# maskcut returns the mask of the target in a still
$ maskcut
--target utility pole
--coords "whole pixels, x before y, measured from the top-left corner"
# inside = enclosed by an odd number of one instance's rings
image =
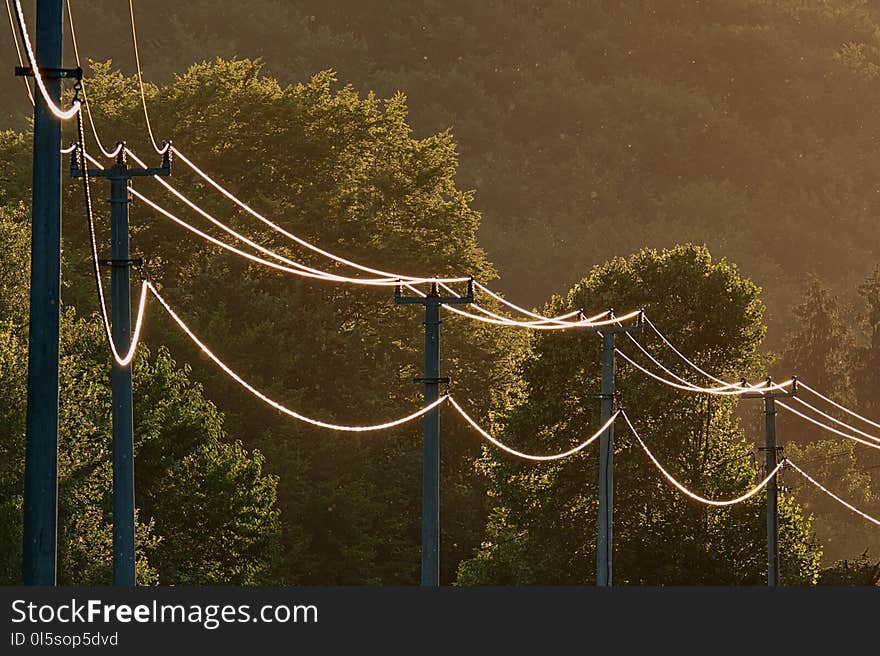
[[[421,538],[421,586],[439,587],[439,562],[440,508],[439,489],[440,467],[440,441],[439,408],[435,408],[424,416],[422,521]],[[401,285],[395,287],[394,304],[422,304],[425,308],[425,323],[424,376],[413,381],[424,384],[424,404],[429,405],[439,398],[439,383],[449,384],[449,377],[440,377],[440,305],[445,304],[468,304],[473,302],[473,280],[468,283],[468,292],[464,297],[439,295],[437,283],[432,283],[428,296],[403,297]]]
[[[115,586],[135,586],[135,521],[133,432],[132,363],[122,366],[114,359],[111,372],[112,406],[113,496],[113,582]],[[161,168],[128,168],[124,145],[122,143],[114,166],[106,169],[88,169],[89,178],[108,178],[110,182],[111,228],[111,258],[99,260],[99,265],[111,267],[111,320],[113,341],[119,347],[124,345],[126,351],[131,340],[130,267],[141,267],[143,262],[141,258],[131,259],[129,251],[129,197],[128,188],[131,178],[142,176],[170,175],[170,148],[166,148]],[[85,161],[78,162],[74,156],[71,167],[72,177],[82,177]]]
[[[612,586],[613,526],[613,480],[614,458],[614,426],[612,422],[600,437],[599,472],[599,509],[597,547],[597,586]],[[615,394],[615,339],[617,333],[641,331],[643,326],[643,313],[640,313],[636,324],[627,326],[611,325],[594,328],[587,328],[588,331],[600,334],[603,340],[601,371],[602,371],[600,395],[601,403],[600,423],[604,424],[612,417]],[[613,317],[613,309],[608,315]]]
[[[52,114],[40,93],[34,93],[34,117],[32,219],[27,398],[22,578],[24,585],[56,585],[58,388],[61,215],[61,121]],[[75,72],[62,69],[62,0],[36,0],[36,60],[49,95],[57,105],[61,102],[62,78],[77,76]],[[34,71],[26,67],[16,67],[16,75],[34,75]]]
[[[768,391],[742,394],[742,398],[763,398],[765,407],[765,466],[768,473],[774,470],[778,463],[778,449],[776,439],[776,398],[792,397],[797,395],[797,380],[794,376],[791,391],[779,390],[771,391],[772,379],[768,375],[767,380]],[[775,587],[779,585],[778,509],[778,495],[777,474],[774,474],[767,486],[767,540],[768,586]]]

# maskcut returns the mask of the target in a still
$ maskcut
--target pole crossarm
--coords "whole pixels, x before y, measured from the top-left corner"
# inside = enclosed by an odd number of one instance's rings
[[[440,305],[447,304],[470,304],[474,302],[473,277],[468,282],[467,293],[463,296],[445,296],[439,295],[437,283],[431,283],[431,292],[425,296],[402,296],[402,284],[395,287],[394,296],[394,302],[399,305],[404,304]]]
[[[87,168],[89,178],[106,178],[110,179],[119,177],[130,178],[136,177],[171,176],[171,148],[167,149],[162,158],[162,165],[157,167],[129,168],[125,152],[125,142],[118,142],[118,153],[115,166],[107,168]],[[84,173],[79,154],[75,148],[71,156],[70,173],[73,178],[81,178]]]
[[[83,71],[81,67],[73,68],[39,67],[39,74],[45,79],[71,79],[82,80],[83,76]],[[34,73],[33,68],[29,66],[15,66],[15,77],[33,77]]]
[[[757,398],[770,399],[793,397],[797,396],[798,392],[798,381],[796,376],[792,376],[792,385],[790,390],[779,390],[752,392],[744,393],[738,396],[744,399],[752,399]],[[743,387],[748,386],[744,378],[740,380]],[[768,385],[772,385],[772,379],[768,375],[767,379]]]
[[[635,324],[623,325],[618,325],[588,326],[582,327],[582,330],[599,334],[613,334],[639,332],[642,331],[644,324],[644,310],[640,310]],[[609,309],[609,316],[613,316],[613,309]],[[583,318],[583,313],[581,310],[581,317]]]

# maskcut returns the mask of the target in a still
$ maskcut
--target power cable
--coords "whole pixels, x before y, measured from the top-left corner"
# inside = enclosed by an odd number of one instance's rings
[[[758,493],[767,485],[784,465],[785,460],[779,463],[760,483],[744,494],[733,499],[720,501],[703,497],[689,490],[672,476],[662,465],[646,445],[634,427],[625,411],[619,411],[636,439],[655,466],[666,479],[679,490],[690,498],[704,504],[718,507],[734,505],[745,501]]]
[[[19,44],[19,39],[15,24],[15,21],[9,0],[6,0],[6,5],[13,41],[20,67],[24,67],[24,61]],[[26,89],[29,98],[32,105],[35,104],[33,93],[30,86],[27,81],[26,77],[22,77],[22,81]]]
[[[618,411],[594,434],[576,446],[566,451],[551,455],[532,455],[514,449],[504,444],[482,428],[478,423],[469,416],[454,398],[450,397],[449,401],[456,410],[466,421],[472,427],[484,438],[497,447],[510,454],[520,458],[532,461],[552,461],[568,457],[584,449],[598,439],[613,423],[621,411]]]
[[[80,165],[82,172],[84,198],[87,218],[93,269],[104,331],[109,346],[113,357],[119,366],[124,367],[128,365],[134,357],[139,341],[146,308],[146,301],[147,281],[143,281],[141,291],[137,317],[128,350],[124,356],[120,355],[112,336],[112,332],[103,289],[97,245],[88,169],[88,161],[93,162],[98,168],[105,168],[87,153],[86,149],[82,113],[77,115],[77,126],[79,143]]]
[[[268,397],[251,385],[218,358],[195,334],[170,306],[161,295],[152,283],[148,281],[147,285],[150,291],[180,328],[200,350],[233,380],[263,402],[281,412],[297,420],[316,426],[333,430],[349,432],[362,432],[382,430],[401,425],[418,418],[426,414],[450,398],[448,394],[440,397],[434,402],[407,416],[391,421],[376,425],[356,426],[335,424],[311,418],[293,410]]]
[[[32,48],[26,25],[20,0],[13,0],[15,5],[18,26],[27,57],[28,62],[32,70],[37,89],[39,90],[46,106],[54,116],[61,120],[69,120],[78,114],[80,110],[80,102],[78,99],[74,101],[72,106],[66,110],[61,109],[52,99],[46,87]]]
[[[164,155],[171,146],[169,142],[165,142],[164,147],[159,147],[155,139],[152,129],[146,102],[146,99],[139,53],[138,41],[135,23],[135,18],[133,6],[133,0],[129,0],[130,20],[133,46],[134,50],[140,94],[145,122],[152,146],[158,154]]]

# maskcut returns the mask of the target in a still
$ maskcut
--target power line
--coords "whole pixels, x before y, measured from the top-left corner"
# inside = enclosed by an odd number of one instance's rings
[[[85,81],[81,80],[83,99],[83,104],[85,105],[87,117],[98,148],[107,159],[115,159],[119,154],[124,146],[123,142],[118,143],[115,151],[110,151],[105,148],[98,134],[94,120],[91,111],[86,89]],[[82,69],[75,29],[74,24],[74,20],[70,0],[66,0],[67,13],[70,27],[72,45],[77,66]]]
[[[532,461],[552,461],[568,457],[584,449],[600,437],[614,422],[621,411],[614,413],[610,419],[591,436],[576,446],[566,451],[551,455],[535,455],[524,453],[506,445],[486,431],[474,420],[467,414],[454,398],[450,397],[449,401],[453,407],[466,421],[472,427],[485,439],[502,450],[519,458]]]
[[[231,378],[241,386],[268,405],[293,418],[312,425],[333,430],[349,432],[362,432],[382,430],[398,426],[418,418],[431,411],[449,398],[448,394],[441,397],[432,403],[411,414],[401,418],[380,424],[355,426],[335,424],[311,418],[293,410],[270,398],[249,384],[216,356],[195,334],[170,306],[161,295],[152,283],[148,281],[147,285],[150,291],[180,328],[203,353]]]
[[[801,387],[848,414],[857,418],[877,428],[880,428],[880,424],[865,417],[838,403],[802,382],[801,383]]]
[[[15,5],[18,26],[22,39],[29,64],[33,73],[36,85],[43,99],[46,106],[54,116],[61,120],[69,120],[78,114],[80,110],[80,101],[75,99],[72,106],[66,110],[61,109],[52,99],[44,83],[40,69],[32,48],[26,25],[20,0],[13,0]]]
[[[662,465],[646,445],[634,427],[625,411],[620,412],[636,439],[655,466],[667,480],[688,497],[701,503],[713,506],[729,506],[744,502],[755,495],[768,484],[783,466],[785,461],[779,463],[761,482],[749,491],[742,495],[733,499],[720,501],[703,497],[691,491],[673,477]]]
[[[875,449],[880,449],[880,444],[873,443],[836,429],[810,417],[791,407],[782,402],[778,402],[779,406],[827,431],[831,432]]]
[[[784,460],[783,462],[789,465],[817,488],[833,499],[853,512],[861,516],[876,525],[880,526],[880,521],[849,503],[844,500],[821,484],[800,468],[796,464],[790,460]]]
[[[148,133],[153,147],[159,155],[164,155],[170,147],[170,142],[165,142],[162,148],[159,147],[154,137],[147,108],[144,85],[142,77],[142,72],[139,54],[138,40],[136,31],[134,10],[133,7],[133,0],[129,0],[131,32],[136,64],[140,94],[145,121]]]
[[[87,153],[86,149],[82,113],[77,115],[77,125],[83,184],[84,197],[87,219],[92,259],[93,271],[95,278],[103,328],[113,357],[117,364],[121,367],[127,366],[133,358],[136,351],[145,314],[147,282],[142,283],[137,319],[128,350],[124,356],[120,355],[113,337],[103,289],[97,245],[88,169],[88,161],[92,162],[100,169],[105,168]]]
[[[24,61],[19,44],[17,31],[15,25],[15,21],[9,0],[6,0],[6,5],[13,41],[20,66],[24,67]],[[33,93],[28,83],[26,78],[23,77],[22,80],[27,92],[29,98],[32,105],[35,103]]]
[[[824,412],[812,405],[796,397],[795,396],[794,400],[812,410],[827,419],[839,425],[850,429],[861,435],[874,441],[880,443],[880,437],[872,435],[850,425],[836,418],[829,414]]]

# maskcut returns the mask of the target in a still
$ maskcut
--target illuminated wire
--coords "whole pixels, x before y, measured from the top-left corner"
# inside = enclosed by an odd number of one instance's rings
[[[641,311],[633,311],[623,316],[602,321],[593,320],[598,317],[605,316],[609,312],[604,312],[584,321],[553,324],[547,324],[543,321],[527,322],[518,322],[507,318],[495,319],[474,314],[458,308],[454,305],[442,304],[442,307],[448,311],[480,322],[511,327],[522,327],[540,330],[561,330],[582,327],[600,327],[631,319],[637,317]],[[419,296],[426,297],[425,293],[408,284],[401,285],[412,291]],[[484,313],[489,311],[480,308]],[[450,291],[455,291],[443,285]]]
[[[689,359],[668,340],[650,320],[646,315],[645,322],[676,355],[695,370],[715,382],[724,384],[728,384],[728,382],[715,376],[701,368]]]
[[[857,418],[877,428],[880,428],[880,424],[865,417],[849,409],[817,391],[801,381],[799,381],[799,387],[804,389],[848,414]]]
[[[609,314],[609,309],[588,319],[573,321],[569,319],[582,314],[580,309],[551,318],[542,318],[530,321],[521,321],[509,318],[489,310],[475,303],[469,303],[471,307],[487,317],[496,320],[490,322],[502,325],[516,327],[533,328],[548,325],[557,325],[563,328],[570,328],[594,325],[597,320]],[[455,290],[442,282],[439,287],[455,295]],[[465,312],[460,312],[467,316],[480,320],[480,318]],[[493,298],[499,296],[492,293]],[[479,285],[483,289],[487,289],[483,286]],[[475,282],[475,286],[479,284]]]
[[[705,387],[700,387],[692,384],[684,385],[666,379],[658,375],[639,364],[619,349],[615,347],[615,352],[636,368],[659,382],[671,387],[685,391],[705,393],[721,396],[729,396],[740,395],[749,391],[763,391],[768,388],[766,382],[759,383],[746,389],[741,387],[739,383],[728,383],[723,386],[713,388]],[[793,381],[791,380],[775,385],[778,387],[783,388],[791,385]]]
[[[820,490],[833,499],[853,512],[868,520],[876,525],[880,526],[880,521],[855,507],[841,498],[814,479],[790,460],[785,460],[789,466],[798,472],[807,480]]]
[[[9,0],[6,0],[6,6],[14,44],[20,66],[24,68],[24,62],[18,40],[18,36],[11,6]],[[33,93],[27,81],[26,77],[22,77],[22,80],[27,91],[31,104],[35,103]]]
[[[213,237],[184,221],[172,213],[161,207],[131,186],[129,189],[132,195],[145,203],[150,207],[179,225],[217,246],[256,263],[287,273],[317,280],[332,281],[338,281],[340,278],[320,274],[316,274],[296,268],[286,266],[259,257],[230,245]],[[396,286],[400,281],[385,279],[357,279],[359,284],[374,286]]]
[[[827,419],[839,425],[852,430],[853,431],[876,442],[880,442],[880,437],[867,433],[844,422],[823,411],[795,396],[791,399],[810,409]]]
[[[81,80],[83,99],[88,120],[97,145],[104,156],[109,159],[115,159],[123,147],[122,143],[117,144],[116,151],[108,151],[103,145],[96,128],[91,111],[87,95],[85,81]],[[72,45],[77,66],[82,69],[74,23],[70,0],[66,0],[66,5],[70,28]]]
[[[66,148],[62,148],[60,151],[61,154],[69,154],[75,151],[79,148],[79,143],[77,142],[75,143],[74,143],[70,146]]]
[[[133,0],[129,0],[130,18],[133,45],[135,57],[139,87],[145,121],[149,136],[154,149],[161,155],[165,154],[170,146],[170,143],[166,142],[162,148],[159,147],[154,137],[148,112],[147,107],[139,52],[138,41],[135,24],[135,18],[133,6]]]
[[[793,383],[793,379],[780,384],[764,382],[756,384],[728,383],[718,380],[725,383],[718,387],[705,387],[699,386],[676,374],[665,366],[658,360],[640,343],[628,333],[625,334],[655,365],[684,385],[676,385],[672,382],[655,375],[638,365],[620,351],[616,351],[629,362],[647,374],[668,385],[672,385],[680,389],[688,391],[718,395],[737,395],[752,391],[768,391],[785,388]]]
[[[481,283],[475,281],[474,285],[483,292],[508,307],[534,319],[549,322],[563,322],[567,318],[577,314],[581,311],[576,311],[572,313],[551,318],[545,317],[513,303],[509,301],[502,296]],[[606,311],[600,315],[592,318],[597,319],[602,316],[605,316],[610,311]]]
[[[720,501],[705,498],[689,490],[675,479],[661,464],[649,449],[634,427],[625,411],[620,412],[636,439],[655,466],[668,481],[684,494],[690,498],[704,504],[718,507],[734,505],[745,501],[760,492],[776,475],[783,466],[785,461],[780,462],[764,479],[748,492],[734,499]]]
[[[203,343],[174,311],[152,284],[148,282],[147,284],[151,292],[181,329],[193,342],[208,357],[231,378],[241,386],[268,405],[285,414],[300,421],[316,426],[334,430],[350,432],[362,432],[382,430],[398,426],[423,416],[450,398],[449,395],[442,396],[430,404],[407,416],[399,419],[376,425],[364,426],[351,426],[328,423],[308,417],[286,407],[270,398],[249,384],[224,363]]]
[[[372,268],[346,259],[320,248],[300,237],[287,231],[264,216],[239,199],[191,161],[176,147],[172,146],[172,152],[192,170],[231,201],[278,233],[315,252],[337,262],[360,270],[369,273],[405,282],[414,281],[433,281],[449,283],[464,282],[470,281],[470,277],[440,278],[429,278],[403,275]]]
[[[100,169],[105,168],[87,153],[85,145],[85,137],[81,113],[77,117],[77,124],[80,152],[83,156],[80,163],[83,179],[83,185],[93,268],[101,313],[102,323],[107,341],[114,359],[120,367],[126,367],[131,361],[134,356],[139,340],[146,307],[146,281],[142,285],[138,313],[128,350],[125,356],[120,355],[113,338],[102,284],[95,231],[93,212],[87,161],[92,160]]]
[[[220,221],[193,202],[183,194],[159,176],[153,176],[156,180],[190,208],[230,235],[263,253],[293,267],[294,271],[286,267],[281,267],[257,257],[254,261],[291,273],[317,279],[355,284],[379,286],[397,286],[401,282],[395,278],[352,278],[312,268],[283,256],[257,243]],[[187,224],[171,213],[160,209],[164,215],[178,222],[185,227],[192,229],[191,225]],[[137,163],[142,166],[147,165],[134,153],[126,147],[125,152]],[[433,282],[433,278],[413,280],[414,284]],[[243,251],[230,248],[234,253],[247,257]],[[192,230],[197,234],[205,238],[206,233],[196,230]],[[158,210],[158,206],[138,195],[149,204]]]
[[[777,400],[775,404],[791,412],[825,430],[831,432],[875,449],[880,450],[880,444],[867,441],[845,432],[839,430],[821,422],[804,414],[781,401]]]
[[[66,110],[62,110],[52,99],[44,82],[30,42],[20,0],[13,0],[15,4],[18,26],[29,64],[32,70],[37,88],[38,88],[46,106],[52,114],[61,120],[69,120],[79,113],[81,105],[79,101],[75,99],[72,106]]]
[[[620,413],[619,411],[612,416],[596,433],[583,442],[569,450],[552,455],[540,456],[523,453],[504,444],[495,438],[476,423],[463,409],[454,398],[450,397],[449,401],[456,410],[467,422],[473,428],[483,437],[492,444],[506,452],[520,458],[533,461],[547,461],[558,460],[572,455],[582,450],[588,446],[601,436],[613,423]]]

